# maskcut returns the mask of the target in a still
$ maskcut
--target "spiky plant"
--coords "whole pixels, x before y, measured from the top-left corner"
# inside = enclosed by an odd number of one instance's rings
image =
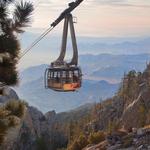
[[[18,80],[18,74],[16,68],[16,66],[18,62],[20,46],[19,40],[17,39],[17,35],[24,32],[24,28],[28,26],[31,20],[31,15],[33,11],[33,7],[32,3],[28,2],[22,2],[24,1],[18,2],[14,0],[0,0],[0,82],[4,83],[8,85],[13,85],[17,84]],[[12,12],[10,9],[10,5],[12,9],[13,8],[14,8]],[[6,57],[3,56],[7,55],[6,56]]]

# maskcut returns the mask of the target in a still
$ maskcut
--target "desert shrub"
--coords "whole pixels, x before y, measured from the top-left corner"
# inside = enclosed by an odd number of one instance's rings
[[[123,148],[127,148],[131,146],[133,141],[133,137],[130,135],[128,135],[124,137],[123,140]]]
[[[12,100],[13,101],[9,101],[5,106],[5,110],[9,111],[11,114],[12,115],[19,117],[22,117],[24,113],[26,105],[26,103],[22,101]]]
[[[107,129],[107,132],[110,134],[116,131],[120,128],[119,122],[116,120],[111,120],[113,121],[109,121]]]
[[[150,111],[149,109],[146,115],[146,124],[150,124]]]
[[[25,110],[26,106],[25,106],[24,102],[17,100],[12,100],[14,101],[10,101],[3,106],[0,107],[0,144],[2,144],[4,140],[8,130],[12,127],[14,127],[20,123],[21,117],[23,117]]]
[[[97,132],[91,133],[88,139],[89,143],[92,144],[97,144],[105,140],[105,133],[101,131]]]
[[[147,115],[146,109],[144,105],[140,105],[139,108],[139,123],[140,127],[144,127],[144,126],[146,123],[146,113]]]
[[[47,150],[47,149],[45,141],[43,137],[38,137],[36,140],[37,150]]]
[[[69,146],[68,150],[81,150],[89,144],[88,140],[87,140],[86,136],[82,135],[80,135],[79,138],[75,139],[73,143]]]

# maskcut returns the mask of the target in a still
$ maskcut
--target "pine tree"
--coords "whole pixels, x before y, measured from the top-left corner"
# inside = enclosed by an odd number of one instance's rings
[[[33,10],[33,6],[31,3],[27,2],[22,2],[24,1],[18,2],[14,0],[0,0],[0,82],[4,83],[7,85],[13,85],[17,84],[18,80],[18,72],[17,74],[16,66],[18,62],[20,46],[19,39],[18,41],[17,35],[24,32],[24,27],[27,27],[31,19],[30,17]],[[14,11],[10,11],[9,7],[11,6],[14,7]]]

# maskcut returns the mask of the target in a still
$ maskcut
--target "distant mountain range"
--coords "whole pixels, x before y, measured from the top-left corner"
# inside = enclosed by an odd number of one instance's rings
[[[87,55],[80,55],[79,58],[79,63],[82,68],[83,72],[84,78],[90,80],[94,80],[98,81],[101,80],[105,80],[110,82],[114,80],[117,82],[120,82],[120,80],[123,76],[125,72],[126,73],[131,70],[142,71],[146,67],[146,63],[150,62],[150,54],[127,55],[121,55],[103,54],[95,55],[89,54],[85,54]],[[50,65],[47,64],[43,64],[31,67],[30,67],[26,69],[20,73],[21,84],[27,82],[34,80],[36,80],[44,76],[45,69]]]
[[[20,73],[20,85],[17,89],[18,93],[19,93],[20,97],[28,101],[32,105],[37,107],[44,112],[51,110],[55,110],[58,112],[69,110],[77,107],[86,103],[99,101],[106,98],[113,96],[119,87],[119,83],[124,73],[134,69],[137,71],[143,71],[146,65],[146,62],[149,62],[150,58],[150,54],[128,55],[115,55],[107,54],[93,55],[87,54],[89,55],[82,55],[78,58],[83,71],[84,79],[82,87],[78,92],[64,93],[55,92],[50,90],[46,90],[44,87],[44,72],[48,65],[44,64],[37,66],[30,67],[26,69]]]
[[[126,73],[131,70],[142,71],[146,66],[146,62],[147,64],[150,60],[150,54],[146,54],[130,55],[116,55],[106,54],[94,55],[88,54],[90,55],[81,55],[79,58],[80,63],[81,65],[86,79],[93,79],[97,80],[104,79],[110,82],[116,81],[114,82],[120,82],[120,80],[123,76],[125,72]]]
[[[28,82],[20,86],[17,90],[18,93],[20,97],[26,100],[31,105],[35,106],[44,112],[46,112],[50,110],[56,110],[56,112],[60,112],[76,108],[77,107],[86,103],[92,103],[97,101],[97,102],[108,97],[110,97],[115,93],[118,88],[118,84],[109,84],[108,82],[104,81],[94,82],[85,80],[84,79],[82,88],[78,91],[77,92],[61,93],[53,91],[49,89],[45,89],[44,87],[44,83],[43,78],[41,78],[30,82]]]
[[[77,37],[77,39],[79,51],[80,54],[84,54],[89,53],[96,54],[105,53],[110,54],[108,53],[115,54],[133,54],[150,53],[150,48],[149,50],[150,44],[150,37],[144,38],[121,38],[112,38],[108,37],[104,38],[94,37]],[[61,38],[61,36],[58,36],[50,35],[46,37],[45,38],[45,39],[40,42],[34,49],[36,49],[36,51],[33,50],[32,53],[37,53],[44,54],[43,52],[51,54],[56,56],[58,51],[60,50]],[[24,48],[31,44],[31,42],[39,36],[39,34],[37,33],[28,33],[30,32],[26,33],[21,36],[22,46]],[[68,47],[69,51],[67,52],[71,53],[70,46],[71,48],[71,42],[68,42]],[[44,44],[44,48],[43,50],[43,46]]]
[[[92,54],[96,55],[106,53],[104,54],[124,55],[133,55],[137,54],[150,53],[150,38],[106,38],[86,37],[77,37],[79,54],[81,55]],[[21,65],[19,65],[23,68],[28,67],[32,64],[32,65],[47,64],[56,59],[58,56],[60,52],[61,42],[61,37],[52,35],[46,37],[37,45],[33,48],[31,52],[29,52],[21,61]],[[22,44],[21,45],[22,49],[24,49],[28,47],[39,35],[40,34],[26,33],[21,37]],[[71,58],[72,54],[72,48],[70,43],[68,40],[67,53],[67,59]]]

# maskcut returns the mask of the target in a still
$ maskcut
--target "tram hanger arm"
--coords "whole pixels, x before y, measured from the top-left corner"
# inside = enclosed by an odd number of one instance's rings
[[[63,11],[60,15],[51,25],[52,28],[53,26],[53,28],[61,22],[65,17],[67,15],[73,11],[83,0],[77,0],[74,2],[72,2],[68,4],[70,6],[68,8]]]

